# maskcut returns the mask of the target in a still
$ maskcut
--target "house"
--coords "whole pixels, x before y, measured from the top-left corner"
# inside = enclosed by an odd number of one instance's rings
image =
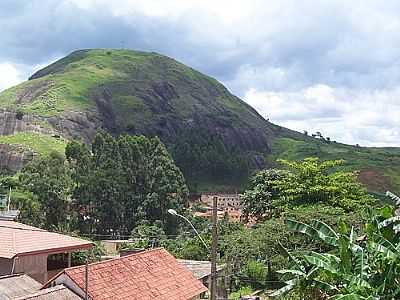
[[[195,212],[192,214],[196,217],[205,218],[212,220],[213,215],[212,208],[207,208],[207,211],[203,212]],[[217,216],[218,220],[222,220],[225,214],[225,212],[219,210],[218,212],[217,210]]]
[[[204,285],[209,288],[211,287],[211,261],[202,261],[190,260],[178,259],[179,264],[180,263],[192,272],[195,277],[199,280],[201,280]],[[225,265],[217,265],[217,299],[227,299],[227,290],[225,284]],[[206,295],[201,295],[204,296]]]
[[[51,232],[16,222],[10,221],[0,220],[0,275],[8,275],[18,273],[25,273],[41,283],[46,282],[48,278],[52,276],[52,273],[57,272],[63,267],[71,265],[71,252],[90,249],[93,244],[89,241],[69,236]],[[64,266],[52,266],[50,263],[55,255],[64,257]]]
[[[60,300],[82,300],[82,298],[77,295],[70,290],[66,287],[62,285],[57,285],[59,286],[56,286],[40,290],[31,294],[28,294],[11,300],[53,300],[55,299]]]
[[[232,194],[210,193],[203,193],[200,198],[200,201],[208,206],[212,207],[213,205],[213,198],[216,197],[217,199],[217,208],[226,211],[233,211],[242,209],[242,205],[241,201],[240,194]]]
[[[42,288],[42,284],[25,274],[14,274],[0,277],[0,300],[49,300],[53,299],[72,300],[82,300],[82,299],[64,286],[57,286],[45,289],[40,289]]]
[[[19,210],[2,210],[4,211],[0,211],[0,220],[11,221],[15,220],[16,218],[19,214]]]
[[[14,274],[12,275],[0,276],[0,299],[3,300],[13,299],[18,297],[38,291],[43,285],[32,278],[25,274]]]
[[[130,244],[134,242],[133,240],[126,239],[124,240],[101,240],[101,244],[104,248],[107,254],[112,255],[118,254],[121,250],[124,244]]]
[[[182,265],[170,254],[165,250],[161,248],[149,250],[104,261],[90,264],[87,267],[88,272],[86,272],[86,266],[80,266],[65,269],[50,280],[44,287],[48,287],[62,284],[66,286],[72,291],[83,298],[86,292],[86,285],[89,299],[93,300],[114,299],[129,299],[133,300],[137,299],[144,300],[156,299],[163,300],[186,300],[199,299],[200,295],[208,290],[198,279],[196,279],[190,271]],[[85,280],[87,275],[88,281]]]
[[[224,211],[218,208],[217,215],[218,220],[222,220],[225,216],[226,213],[228,217],[229,222],[241,222],[242,220],[242,213],[240,210],[236,210]],[[207,210],[204,212],[198,212],[198,211],[193,213],[194,216],[202,218],[206,218],[212,220],[213,213],[212,211],[212,207],[206,207]]]

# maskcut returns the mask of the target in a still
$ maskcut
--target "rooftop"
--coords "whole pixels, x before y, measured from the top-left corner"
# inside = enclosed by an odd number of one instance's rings
[[[209,261],[200,261],[190,260],[178,259],[179,263],[180,263],[190,270],[197,279],[202,279],[211,275],[211,262]],[[224,268],[222,265],[218,265],[217,268],[217,272],[222,270]]]
[[[190,271],[182,265],[170,254],[162,248],[158,248],[110,260],[94,263],[89,265],[89,285],[88,294],[93,300],[112,299],[136,299],[145,300],[149,299],[170,300],[179,300],[190,299],[208,290],[200,281],[196,279]],[[67,268],[49,281],[47,285],[54,281],[59,282],[64,274],[70,278],[83,292],[85,285],[85,266],[77,266],[79,267]]]
[[[43,285],[27,275],[23,274],[15,274],[13,275],[9,275],[0,277],[0,300],[4,300],[13,299],[17,297],[38,291]]]
[[[62,285],[58,285],[53,287],[44,289],[31,294],[27,294],[27,295],[16,298],[13,298],[13,300],[52,300],[56,299],[63,300],[82,300],[82,298],[77,295],[73,292],[64,286]]]
[[[32,254],[47,253],[55,253],[78,250],[81,249],[87,249],[92,247],[92,242],[73,237],[51,232],[17,222],[11,221],[0,220],[0,258],[5,258],[10,259],[16,256],[20,256]]]
[[[6,211],[0,211],[0,220],[6,220],[13,221],[19,214],[19,210],[8,210]]]

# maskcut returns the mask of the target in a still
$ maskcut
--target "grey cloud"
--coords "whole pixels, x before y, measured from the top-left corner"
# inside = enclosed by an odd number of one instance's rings
[[[359,1],[332,0],[316,2],[309,0],[300,1],[284,0],[273,3],[260,1],[256,10],[247,18],[228,24],[221,21],[218,16],[207,10],[190,9],[178,17],[150,16],[137,11],[118,17],[109,10],[112,3],[98,2],[88,9],[83,9],[66,0],[17,1],[5,0],[0,2],[0,27],[2,31],[2,46],[0,50],[0,63],[13,63],[26,78],[39,64],[47,63],[80,48],[127,48],[159,52],[175,58],[224,82],[235,93],[243,97],[251,88],[261,92],[271,92],[289,95],[285,102],[293,111],[280,107],[260,106],[266,117],[273,114],[278,121],[304,126],[308,123],[311,128],[325,118],[327,130],[332,134],[337,129],[339,136],[346,129],[334,125],[332,118],[347,120],[342,108],[316,103],[315,109],[303,108],[304,99],[303,90],[319,84],[328,85],[337,91],[346,90],[346,94],[341,96],[341,106],[350,105],[349,111],[356,111],[355,106],[368,110],[360,105],[374,103],[374,97],[385,103],[397,102],[397,93],[392,91],[399,87],[400,77],[400,1],[391,0],[383,2],[371,0]],[[388,118],[380,118],[368,121],[378,135],[370,136],[354,133],[348,140],[355,138],[372,139],[389,130],[399,123]],[[367,94],[369,99],[362,99]]]
[[[267,14],[267,4],[260,7],[250,27],[244,20],[231,27],[221,24],[217,17],[204,11],[191,11],[179,18],[151,17],[138,13],[127,16],[114,16],[105,5],[96,5],[88,10],[80,8],[70,2],[62,1],[43,0],[27,2],[21,1],[8,1],[0,3],[1,12],[9,11],[9,15],[0,20],[0,25],[3,29],[3,46],[0,51],[0,60],[30,65],[39,64],[59,57],[78,48],[93,48],[97,47],[126,48],[155,51],[174,57],[231,85],[233,91],[243,95],[243,89],[251,87],[284,90],[308,86],[321,82],[335,86],[361,87],[366,86],[379,88],[393,84],[400,78],[399,54],[396,50],[400,44],[399,31],[378,29],[368,34],[363,31],[363,22],[371,16],[360,16],[365,11],[355,4],[350,5],[339,1],[327,1],[316,5],[314,1],[295,2],[283,1],[278,11],[282,16],[276,15],[266,19],[263,14]],[[274,78],[264,80],[258,87],[252,82],[240,82],[240,78],[236,80],[243,64],[259,72],[277,66],[286,72],[285,81],[276,86]],[[203,27],[199,30],[192,30],[198,24]],[[384,10],[389,18],[393,12]],[[379,42],[387,42],[379,48]]]

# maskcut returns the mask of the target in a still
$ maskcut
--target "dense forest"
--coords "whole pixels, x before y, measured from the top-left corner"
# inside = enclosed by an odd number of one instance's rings
[[[208,183],[212,182],[216,185],[221,184],[227,184],[239,186],[248,179],[250,170],[248,158],[243,152],[236,148],[227,146],[223,141],[222,137],[202,127],[190,128],[180,131],[177,135],[176,141],[170,146],[170,151],[177,165],[185,175],[188,184],[191,191],[194,192],[198,189],[198,184],[201,183],[200,178]]]
[[[230,299],[237,299],[242,294],[257,290],[274,290],[274,295],[280,299],[389,299],[400,298],[400,290],[396,288],[399,271],[399,217],[395,215],[395,203],[374,198],[357,179],[357,172],[345,171],[343,160],[320,160],[315,157],[298,161],[280,160],[278,168],[262,170],[251,177],[242,196],[243,213],[253,226],[230,222],[227,214],[218,224],[220,262],[228,267],[228,285],[233,292]],[[99,132],[90,147],[78,142],[69,142],[64,155],[54,152],[46,156],[40,156],[14,176],[2,177],[0,184],[4,193],[11,188],[13,203],[21,210],[20,221],[59,232],[78,235],[92,239],[129,237],[133,240],[123,248],[147,248],[162,246],[179,258],[202,260],[210,259],[209,252],[185,222],[167,214],[167,210],[172,207],[190,219],[206,243],[211,244],[211,227],[208,220],[193,217],[193,211],[200,207],[187,208],[188,192],[184,177],[165,147],[158,138],[147,138],[143,136],[122,136],[115,138],[104,132]],[[219,156],[214,152],[229,153],[228,149],[209,147],[205,136],[181,152],[193,151],[206,157],[216,155],[213,162],[223,159],[223,155]],[[227,159],[229,168],[222,167],[213,175],[247,170],[244,164],[235,171],[233,160]],[[94,259],[99,259],[102,252],[101,247],[96,247]]]
[[[21,221],[47,228],[60,228],[67,226],[84,234],[102,234],[123,235],[130,234],[133,228],[143,222],[154,222],[159,221],[166,232],[173,232],[175,227],[174,219],[168,217],[167,208],[182,209],[187,201],[188,191],[182,174],[175,164],[164,146],[157,137],[151,139],[141,136],[122,136],[116,139],[104,132],[97,134],[90,149],[85,145],[74,141],[67,145],[65,157],[55,152],[38,158],[13,177],[3,177],[2,182],[3,190],[13,187],[16,204],[22,208]]]

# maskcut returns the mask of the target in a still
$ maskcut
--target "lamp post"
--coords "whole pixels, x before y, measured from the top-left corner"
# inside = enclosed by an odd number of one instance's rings
[[[217,211],[217,197],[213,197],[213,211],[212,218],[213,222],[212,233],[212,249],[209,248],[200,235],[192,223],[184,216],[179,214],[173,209],[168,209],[168,213],[172,215],[180,217],[190,224],[193,229],[207,250],[211,251],[211,291],[210,289],[211,295],[211,300],[216,300],[217,282],[217,269],[216,265],[217,255],[217,246],[218,242],[217,233],[217,224],[218,220]]]
[[[183,219],[188,223],[189,223],[192,228],[198,237],[201,241],[204,246],[207,250],[210,250],[209,246],[207,245],[198,232],[194,226],[189,220],[189,219],[182,215],[177,213],[174,209],[168,209],[168,213],[174,216],[175,216],[179,217]]]

